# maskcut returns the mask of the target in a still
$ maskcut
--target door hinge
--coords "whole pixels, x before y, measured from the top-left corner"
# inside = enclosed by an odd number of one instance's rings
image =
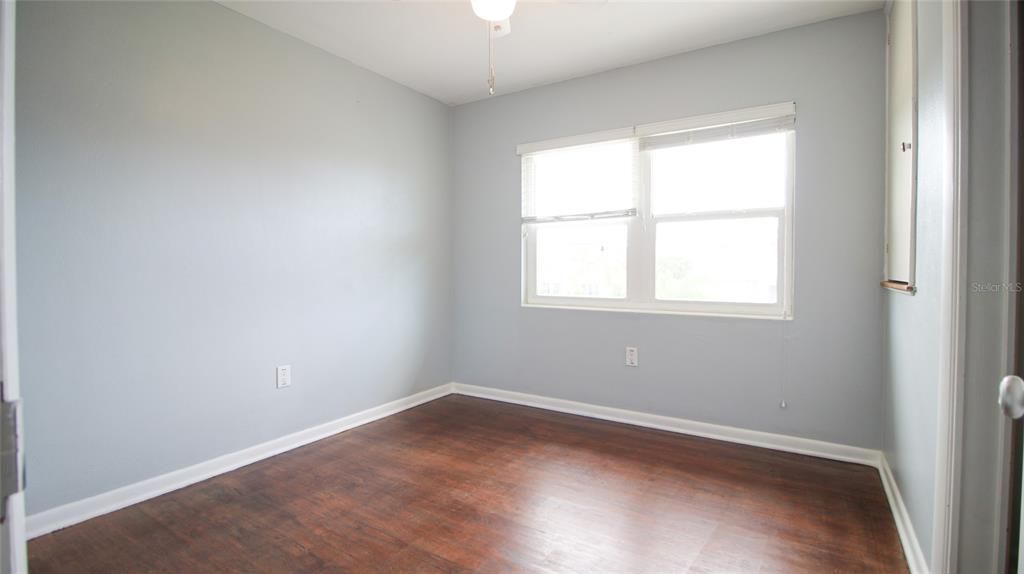
[[[7,498],[21,491],[23,486],[23,475],[20,469],[20,464],[18,446],[18,402],[0,402],[0,523],[6,519]]]

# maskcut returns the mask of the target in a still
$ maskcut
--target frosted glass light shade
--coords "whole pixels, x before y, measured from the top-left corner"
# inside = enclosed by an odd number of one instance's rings
[[[471,0],[472,9],[477,16],[486,21],[493,22],[507,20],[512,14],[515,8],[516,0]]]

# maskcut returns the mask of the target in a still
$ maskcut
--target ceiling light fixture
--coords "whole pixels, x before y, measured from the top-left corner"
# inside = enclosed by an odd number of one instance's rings
[[[511,32],[509,19],[514,11],[516,4],[516,0],[471,0],[472,9],[477,16],[487,22],[488,30],[488,87],[490,95],[494,95],[496,79],[494,68],[494,48],[493,43],[494,39],[506,35]]]
[[[508,19],[512,14],[516,5],[516,0],[471,0],[472,9],[478,17],[489,22],[500,22]]]

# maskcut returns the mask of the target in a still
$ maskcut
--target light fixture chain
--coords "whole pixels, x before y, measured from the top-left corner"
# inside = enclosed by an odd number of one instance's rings
[[[487,22],[488,38],[488,80],[489,94],[494,96],[495,90],[496,79],[494,65],[494,34],[492,28],[493,24],[491,22]]]

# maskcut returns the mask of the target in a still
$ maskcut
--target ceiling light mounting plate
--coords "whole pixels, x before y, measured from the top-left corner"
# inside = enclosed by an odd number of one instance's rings
[[[510,18],[502,21],[495,21],[489,22],[490,30],[490,34],[492,38],[499,38],[508,35],[511,31],[511,25]]]

